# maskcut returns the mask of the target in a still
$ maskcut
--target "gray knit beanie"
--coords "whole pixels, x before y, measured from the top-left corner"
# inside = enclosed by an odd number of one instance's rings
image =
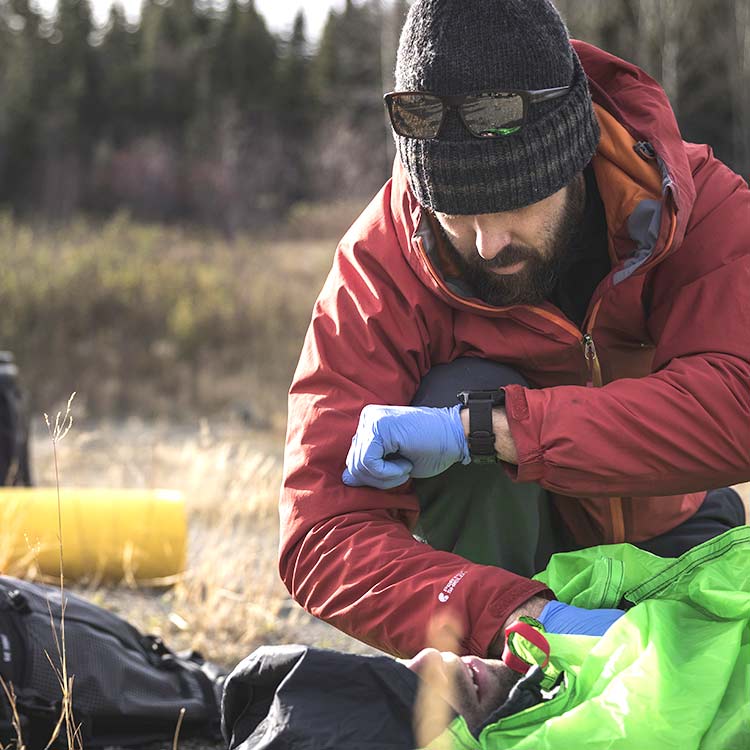
[[[570,42],[567,30],[555,7],[547,0],[416,0],[410,10],[400,39],[396,70],[396,91],[426,91],[446,96],[507,89],[536,90],[571,85],[571,90],[564,97],[530,106],[528,118],[519,133],[487,140],[474,137],[467,131],[455,110],[450,110],[438,136],[431,140],[417,140],[394,134],[400,159],[406,169],[414,193],[421,204],[439,212],[453,214],[481,214],[513,210],[540,201],[566,186],[593,158],[600,134],[583,68]]]

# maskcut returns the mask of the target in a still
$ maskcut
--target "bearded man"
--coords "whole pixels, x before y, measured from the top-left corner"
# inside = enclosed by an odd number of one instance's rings
[[[409,13],[399,45],[395,91],[385,96],[398,151],[392,177],[344,238],[316,306],[290,394],[284,485],[281,500],[280,572],[293,597],[313,614],[387,652],[409,658],[427,646],[438,622],[457,640],[456,653],[496,658],[503,652],[506,626],[525,614],[540,620],[547,632],[602,634],[622,613],[616,610],[582,610],[557,601],[544,583],[531,579],[555,552],[626,541],[669,558],[746,521],[743,504],[731,485],[750,478],[750,191],[744,181],[715,159],[709,147],[683,142],[668,100],[659,85],[638,68],[590,45],[570,40],[563,21],[549,0],[416,0]]]

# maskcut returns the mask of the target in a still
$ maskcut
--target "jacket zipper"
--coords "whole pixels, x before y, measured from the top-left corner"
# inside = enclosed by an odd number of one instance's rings
[[[591,380],[594,386],[602,386],[602,381],[600,365],[597,356],[595,344],[591,333],[593,329],[593,320],[596,316],[601,301],[601,297],[594,309],[588,331],[588,341],[589,345],[586,349],[586,357],[589,364]],[[613,543],[621,543],[625,541],[625,529],[623,505],[623,497],[610,497],[609,500],[612,523]],[[664,252],[668,252],[674,242],[677,226],[677,217],[674,209],[671,213],[671,219],[669,233],[665,243]],[[635,148],[644,158],[656,159],[656,153],[650,143],[638,144],[643,149]],[[654,263],[652,259],[639,269],[639,273],[645,273]],[[587,340],[584,336],[584,346],[587,347]]]
[[[587,387],[601,387],[603,383],[601,368],[593,335],[594,324],[602,301],[601,297],[594,306],[583,340],[584,355],[587,363],[589,376]],[[612,543],[621,543],[625,541],[625,529],[622,497],[609,497],[609,509],[612,525]]]
[[[600,363],[598,358],[594,339],[592,334],[595,319],[603,298],[600,298],[594,306],[587,330],[583,340],[584,352],[589,372],[589,379],[588,386],[599,387],[603,385]],[[623,497],[610,497],[609,502],[612,525],[613,543],[621,543],[625,541],[625,529],[623,503]],[[647,142],[641,142],[635,145],[636,152],[643,158],[647,160],[656,160],[657,156],[653,146]],[[677,224],[676,211],[672,211],[669,233],[665,245],[664,252],[668,252],[675,239]],[[639,273],[645,273],[654,263],[647,263],[639,269]]]
[[[601,367],[599,362],[595,344],[593,337],[591,333],[586,333],[583,337],[583,341],[584,355],[587,363],[589,378],[587,382],[587,387],[601,387],[602,383]]]
[[[602,383],[601,369],[597,354],[594,340],[591,334],[587,333],[584,337],[584,350],[589,369],[589,378],[588,387],[601,387]],[[609,497],[609,508],[612,524],[612,543],[621,543],[625,541],[625,527],[622,497]]]

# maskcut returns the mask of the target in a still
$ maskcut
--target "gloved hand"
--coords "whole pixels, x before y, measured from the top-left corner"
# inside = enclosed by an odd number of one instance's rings
[[[392,489],[413,478],[431,477],[441,473],[456,462],[470,463],[469,450],[460,417],[459,404],[450,408],[410,407],[371,405],[364,407],[346,461],[347,467],[342,476],[343,482],[350,486],[370,486],[380,489]]]
[[[625,614],[621,609],[599,609],[589,610],[580,608],[557,601],[550,601],[543,609],[538,619],[548,632],[560,634],[603,635],[613,623]]]

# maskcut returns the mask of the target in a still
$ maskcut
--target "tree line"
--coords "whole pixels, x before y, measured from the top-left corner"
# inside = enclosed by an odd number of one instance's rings
[[[22,213],[64,220],[79,211],[106,213],[124,205],[137,217],[155,220],[189,219],[231,229],[273,220],[298,201],[374,192],[387,174],[386,130],[381,97],[383,71],[390,68],[406,3],[348,2],[341,13],[330,13],[319,44],[312,50],[301,13],[287,39],[272,34],[252,1],[231,0],[221,9],[202,0],[145,0],[138,26],[130,26],[120,7],[113,5],[106,27],[97,29],[87,0],[60,0],[55,18],[43,17],[29,0],[0,0],[0,202]]]
[[[408,0],[347,0],[342,12],[330,12],[320,40],[314,46],[306,33],[304,15],[298,15],[290,35],[273,35],[251,0],[232,0],[218,7],[213,0],[145,0],[139,23],[132,27],[116,4],[103,28],[96,27],[87,0],[60,0],[55,17],[42,16],[31,0],[0,0],[0,203],[21,214],[62,221],[82,211],[104,215],[124,206],[137,218],[164,221],[186,220],[232,230],[276,221],[295,203],[373,194],[387,177],[394,153],[382,103],[382,93],[391,87],[398,33],[408,7]],[[573,34],[637,63],[662,82],[671,97],[686,139],[709,142],[737,172],[750,172],[750,0],[558,0]]]
[[[675,110],[683,136],[688,141],[711,144],[719,157],[747,179],[750,169],[750,0],[608,0],[604,3],[585,0],[555,0],[573,34],[639,65],[663,85]]]

